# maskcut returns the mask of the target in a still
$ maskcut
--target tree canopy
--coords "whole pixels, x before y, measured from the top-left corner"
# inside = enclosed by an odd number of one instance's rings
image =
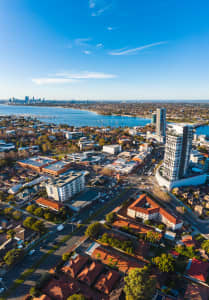
[[[110,213],[106,215],[106,221],[109,223],[113,223],[114,222],[116,217],[116,213],[114,212],[110,212]]]
[[[81,294],[75,294],[70,296],[66,299],[69,300],[85,300],[85,297]]]
[[[4,259],[5,263],[9,266],[13,264],[13,263],[18,261],[23,254],[23,250],[19,249],[13,249],[9,251],[8,251],[4,257]]]
[[[101,223],[97,222],[90,224],[87,228],[85,232],[85,235],[92,238],[95,238],[98,234],[101,228]]]
[[[175,261],[172,255],[171,254],[167,254],[163,253],[164,254],[160,254],[162,255],[154,258],[153,257],[153,262],[158,266],[159,270],[161,270],[163,272],[167,272],[174,271],[174,263]]]
[[[144,268],[136,268],[129,271],[128,275],[124,278],[125,282],[124,293],[125,291],[126,299],[129,300],[147,300],[152,299],[155,290],[156,280],[152,277],[150,277],[149,271],[148,267],[145,266]]]

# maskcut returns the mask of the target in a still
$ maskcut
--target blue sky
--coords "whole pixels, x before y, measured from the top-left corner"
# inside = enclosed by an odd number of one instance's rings
[[[0,98],[32,96],[43,97],[47,99],[116,99],[120,100],[141,99],[209,99],[209,0],[68,0],[0,0]]]

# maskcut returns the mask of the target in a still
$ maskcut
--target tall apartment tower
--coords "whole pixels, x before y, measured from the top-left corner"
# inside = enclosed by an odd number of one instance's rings
[[[168,128],[166,138],[165,152],[163,165],[162,172],[163,177],[170,181],[174,181],[182,178],[186,176],[190,160],[190,156],[192,148],[193,132],[193,127],[188,125],[169,125]]]
[[[158,108],[156,111],[156,132],[157,136],[160,136],[165,137],[166,135],[166,109],[164,108]]]

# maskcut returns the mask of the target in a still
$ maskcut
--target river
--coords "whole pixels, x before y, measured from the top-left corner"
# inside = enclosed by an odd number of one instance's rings
[[[127,127],[140,126],[144,126],[150,123],[150,119],[146,119],[133,117],[123,116],[112,116],[110,115],[106,116],[100,115],[94,112],[82,110],[68,108],[56,107],[45,107],[35,106],[13,105],[0,105],[0,115],[17,115],[30,116],[35,117],[40,120],[49,123],[62,124],[66,124],[80,127],[81,126],[92,126],[105,127],[109,126],[114,127],[122,127],[129,126]]]

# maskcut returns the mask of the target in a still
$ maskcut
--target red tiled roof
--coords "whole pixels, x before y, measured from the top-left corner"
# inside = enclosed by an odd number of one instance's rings
[[[104,274],[101,275],[95,285],[95,289],[96,288],[100,291],[106,294],[109,294],[113,288],[113,287],[120,277],[119,273],[117,271],[111,270],[108,273]]]
[[[206,282],[207,276],[208,276],[209,264],[208,262],[204,262],[196,259],[197,258],[193,258],[192,261],[191,265],[188,271],[187,272],[188,275],[196,279],[201,281]]]
[[[63,207],[63,204],[62,204],[58,202],[47,199],[40,197],[42,198],[38,198],[36,201],[36,203],[50,208],[58,211],[59,210]]]
[[[148,233],[146,232],[150,231],[150,228],[149,228],[144,225],[140,224],[136,224],[133,222],[131,222],[118,218],[112,225],[119,228],[124,227],[130,227],[128,228],[132,229],[137,232],[144,233]]]
[[[195,248],[196,244],[195,241],[191,235],[188,235],[184,236],[181,240],[184,244],[185,246],[190,247],[194,246]]]
[[[68,274],[75,278],[78,273],[79,273],[83,266],[87,263],[88,259],[88,258],[79,254],[75,259],[71,259],[68,265],[64,266],[62,269],[63,272]]]
[[[70,295],[78,292],[79,290],[78,284],[75,282],[70,282],[66,280],[62,279],[57,279],[59,280],[53,279],[44,287],[43,292],[53,299],[60,300],[65,300]]]
[[[160,213],[162,215],[169,221],[174,224],[182,223],[181,222],[181,221],[169,213],[164,209],[158,205],[158,204],[145,194],[142,194],[139,198],[134,201],[128,208],[148,215],[156,213]],[[148,205],[149,203],[149,207],[145,207],[146,202]]]
[[[179,257],[178,256],[180,255],[177,251],[173,250],[171,252],[170,250],[170,254],[173,256]]]
[[[84,282],[88,284],[89,286],[93,284],[97,276],[100,274],[104,267],[103,266],[101,263],[93,262],[92,262],[90,266],[85,268],[81,273],[80,272],[77,278],[79,279],[79,280]]]
[[[115,264],[120,271],[125,273],[129,270],[133,269],[134,268],[140,268],[144,266],[144,263],[138,260],[138,261],[133,260],[135,259],[122,257],[121,256],[117,251],[111,249],[111,251],[106,249],[106,248],[100,246],[96,248],[92,254],[92,256],[94,259],[98,259],[102,261],[103,263],[107,265],[112,264],[114,265]]]

